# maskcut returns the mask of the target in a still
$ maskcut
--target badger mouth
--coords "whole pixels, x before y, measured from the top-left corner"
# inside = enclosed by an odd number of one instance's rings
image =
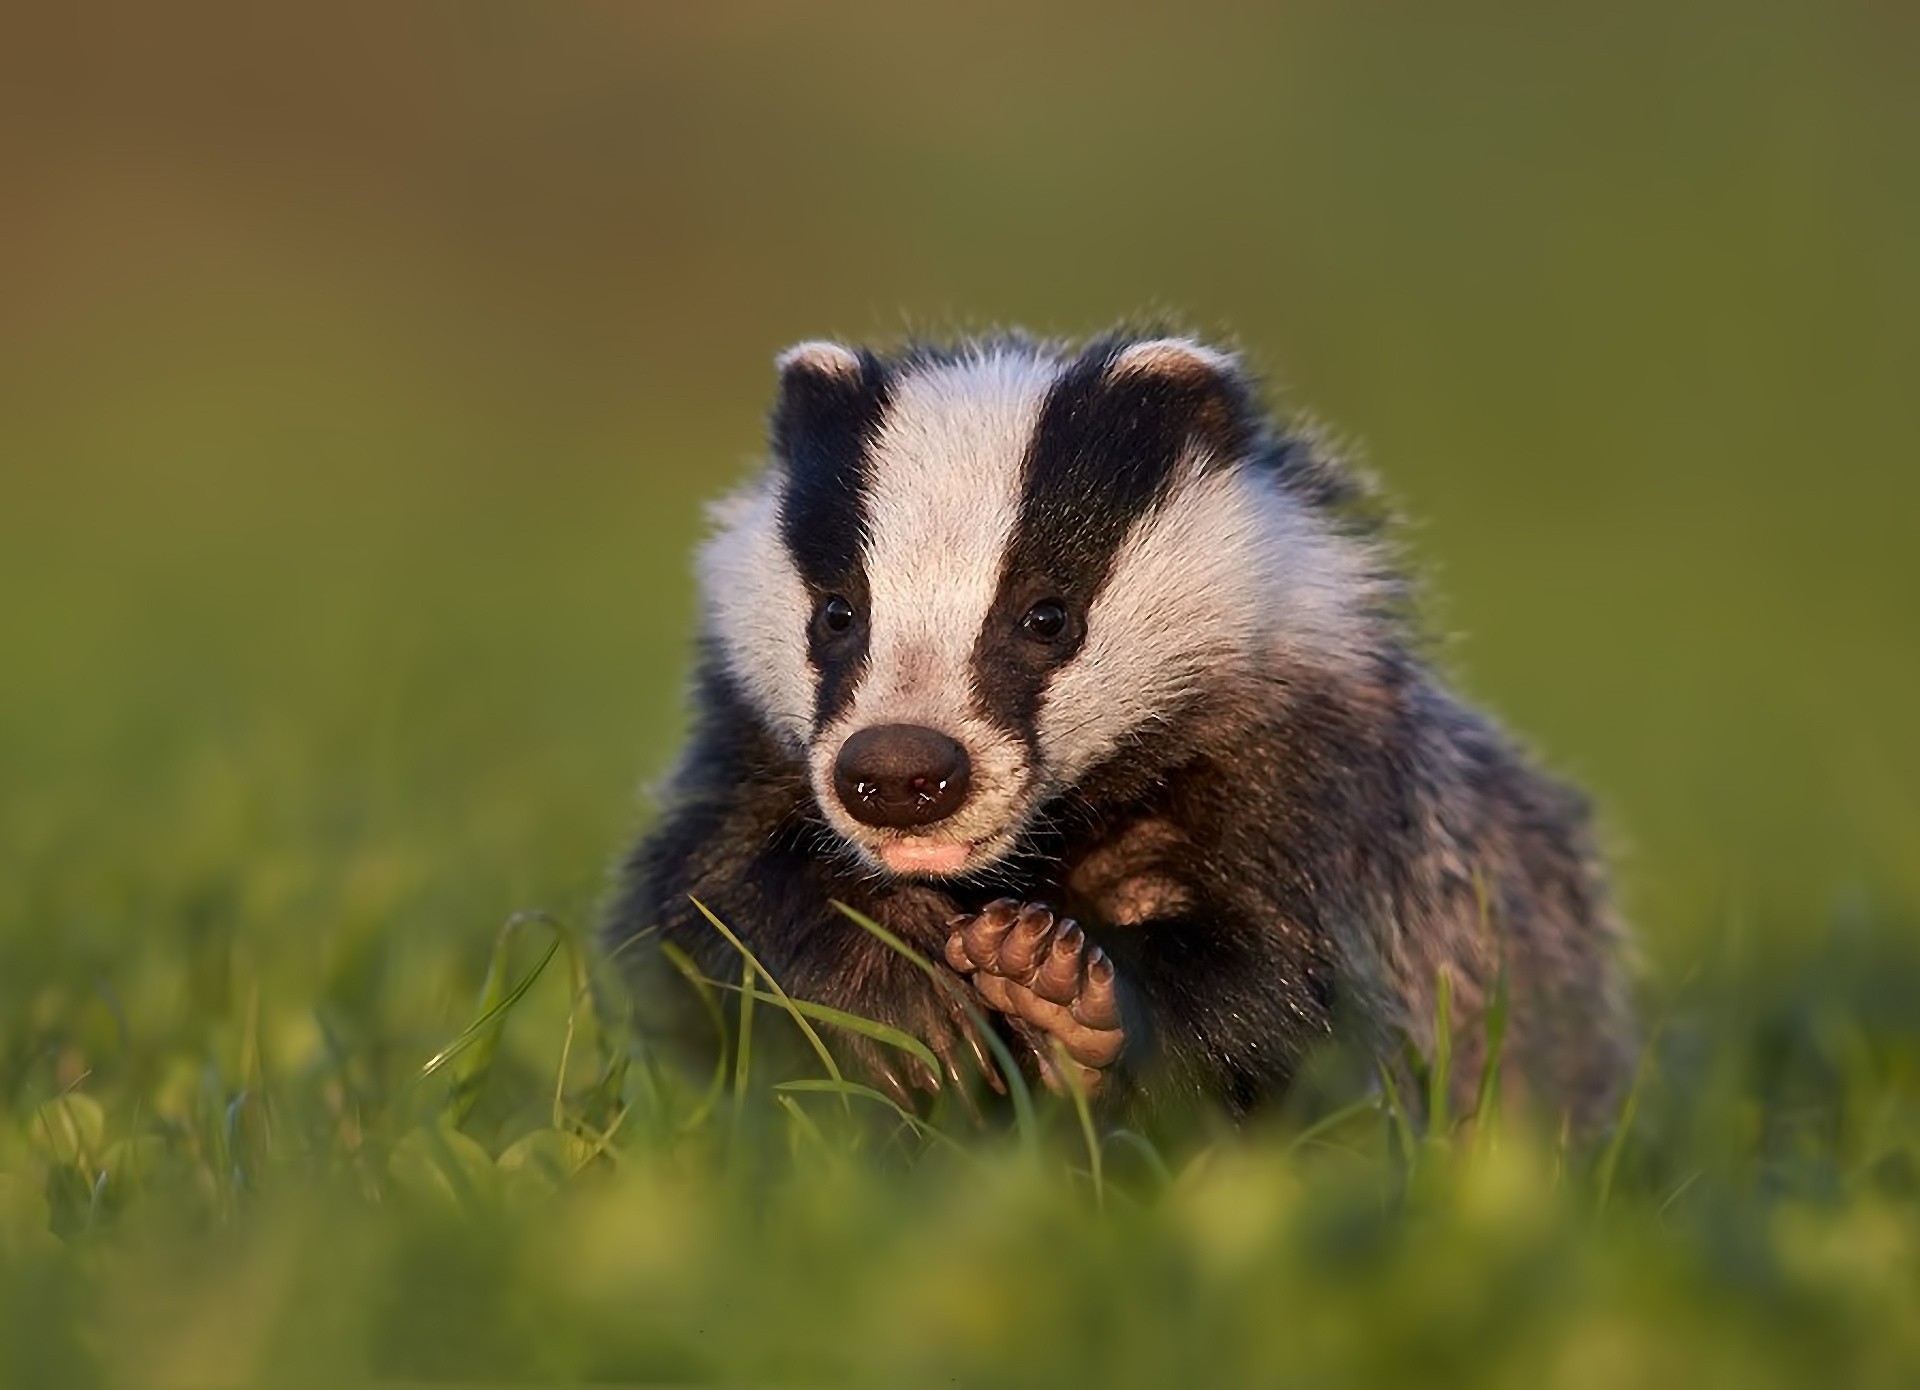
[[[953,736],[922,724],[874,724],[856,730],[835,745],[826,739],[811,761],[816,797],[833,829],[865,860],[885,872],[904,877],[944,879],[960,877],[995,863],[1013,847],[1023,815],[1029,772],[1024,750],[986,727],[962,727]]]
[[[927,836],[906,836],[898,839],[882,841],[872,847],[887,869],[904,876],[947,877],[963,873],[976,847],[971,842],[942,840]]]
[[[910,879],[961,880],[989,869],[1011,853],[1020,836],[1018,819],[1001,828],[973,837],[945,827],[935,827],[923,834],[905,834],[865,831],[840,831],[842,836],[863,860],[891,875]]]

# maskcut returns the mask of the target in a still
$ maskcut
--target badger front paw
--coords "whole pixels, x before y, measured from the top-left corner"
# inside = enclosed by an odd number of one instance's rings
[[[1052,1090],[1064,1089],[1052,1042],[1057,1041],[1080,1071],[1080,1079],[1088,1094],[1097,1094],[1110,1066],[1119,1058],[1125,1044],[1114,965],[1072,919],[1060,918],[1044,905],[1002,898],[975,915],[953,918],[945,953],[948,964],[968,977],[981,998],[1012,1021],[1015,1031],[1031,1046],[1041,1077]]]

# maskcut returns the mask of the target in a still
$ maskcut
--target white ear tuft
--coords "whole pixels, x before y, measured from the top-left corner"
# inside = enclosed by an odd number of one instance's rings
[[[780,354],[775,363],[782,376],[798,371],[825,377],[856,379],[863,368],[860,356],[852,350],[840,344],[825,340],[810,340],[799,343]]]
[[[1227,356],[1187,338],[1167,337],[1134,343],[1121,351],[1114,359],[1109,369],[1109,377],[1128,375],[1154,375],[1180,380],[1193,380],[1221,375],[1232,370],[1232,360]]]

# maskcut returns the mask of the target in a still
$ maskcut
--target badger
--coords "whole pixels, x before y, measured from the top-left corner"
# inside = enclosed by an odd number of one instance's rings
[[[1356,1038],[1388,1067],[1416,1049],[1450,1048],[1456,1105],[1470,1103],[1495,1032],[1503,1089],[1563,1121],[1593,1125],[1616,1096],[1630,1042],[1617,924],[1581,796],[1544,774],[1435,673],[1371,488],[1306,429],[1279,424],[1237,356],[1188,337],[1118,333],[1078,348],[1013,336],[888,352],[809,341],[781,355],[765,471],[719,506],[697,565],[703,604],[690,740],[664,788],[662,815],[625,861],[603,932],[649,998],[659,998],[664,943],[716,980],[738,981],[741,960],[701,909],[724,921],[786,992],[921,1038],[940,1068],[854,1034],[837,1040],[848,1062],[895,1096],[1003,1085],[980,1027],[994,1031],[1026,1074],[1113,1111],[1199,1103],[1238,1120],[1283,1094],[1331,1038]],[[919,964],[861,927],[839,904],[878,922],[923,957]]]

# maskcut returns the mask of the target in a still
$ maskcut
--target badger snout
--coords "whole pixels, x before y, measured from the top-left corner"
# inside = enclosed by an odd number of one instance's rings
[[[853,818],[869,826],[903,829],[930,825],[951,815],[965,803],[971,784],[971,767],[966,749],[954,739],[933,729],[911,724],[886,724],[860,729],[845,740],[834,763],[834,785],[840,801]]]

